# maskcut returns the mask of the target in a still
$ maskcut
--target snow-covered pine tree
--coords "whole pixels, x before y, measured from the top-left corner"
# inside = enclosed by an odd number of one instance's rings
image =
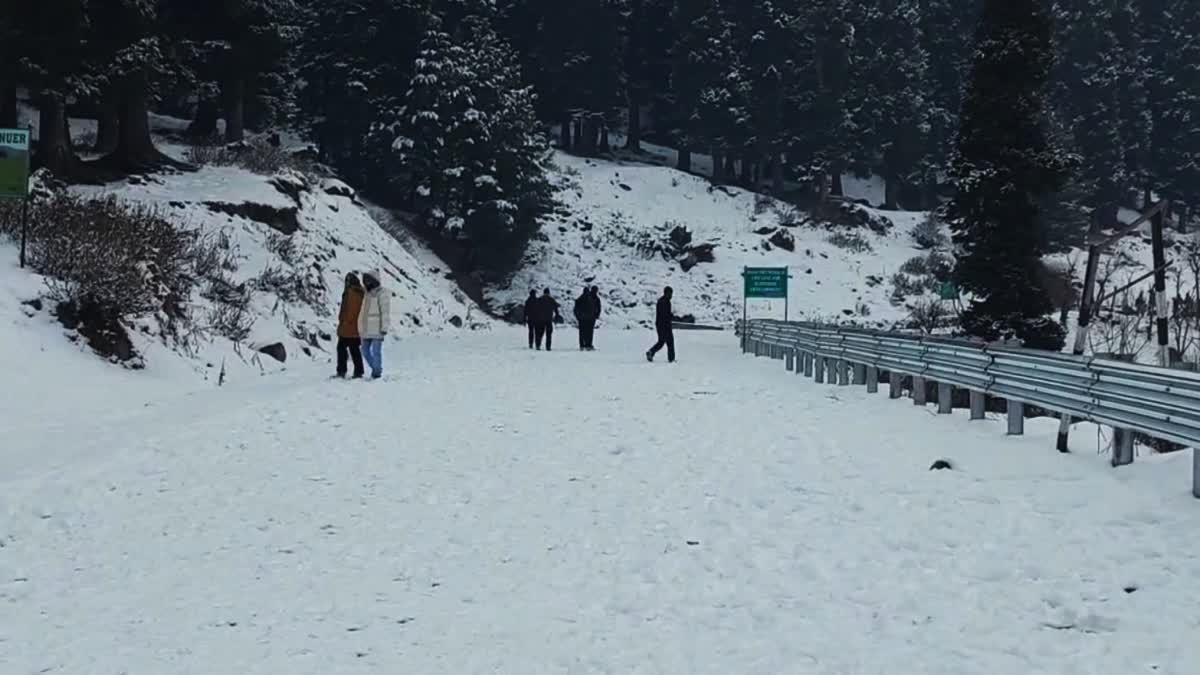
[[[88,75],[86,46],[89,41],[90,26],[85,4],[79,0],[45,0],[40,2],[18,3],[7,12],[4,21],[11,22],[10,37],[13,41],[0,48],[8,52],[11,59],[1,66],[7,77],[0,77],[13,85],[21,84],[35,97],[40,119],[40,132],[35,155],[38,164],[65,179],[74,179],[79,163],[72,148],[67,117],[68,99],[87,93],[97,82]],[[15,90],[11,102],[11,123],[15,124]]]
[[[1051,143],[1045,124],[1043,93],[1054,59],[1053,29],[1049,11],[1037,0],[986,0],[977,32],[971,79],[964,100],[954,178],[956,193],[943,211],[959,248],[956,275],[962,287],[974,297],[961,322],[968,334],[991,340],[1011,333],[1032,348],[1060,350],[1064,340],[1062,328],[1047,316],[1053,309],[1038,275],[1045,238],[1039,227],[1039,207],[1045,194],[1059,191],[1072,167],[1072,156]]]
[[[935,207],[941,186],[950,178],[953,157],[956,151],[962,97],[970,71],[974,32],[982,0],[922,0],[920,8],[920,26],[921,44],[928,58],[927,75],[929,94],[929,129],[926,145],[926,153],[921,169],[925,204]]]
[[[672,4],[671,0],[625,0],[620,6],[623,21],[624,75],[627,103],[626,126],[626,148],[635,151],[640,149],[642,130],[642,108],[656,102],[660,102],[669,89],[671,32],[670,15]]]
[[[340,170],[345,177],[365,189],[383,191],[387,188],[385,164],[391,159],[385,142],[367,142],[371,130],[390,123],[403,105],[420,39],[429,25],[431,17],[428,0],[328,0],[308,6],[303,18],[304,35],[297,59],[302,86],[298,94],[298,123],[307,128],[317,143],[322,159]]]
[[[1126,173],[1126,148],[1121,135],[1121,68],[1121,46],[1114,31],[1116,21],[1110,0],[1057,0],[1055,10],[1059,53],[1053,78],[1054,101],[1061,112],[1065,128],[1072,130],[1076,150],[1082,159],[1080,170],[1080,185],[1088,208],[1097,210],[1102,221],[1113,223],[1125,191],[1130,185]]]
[[[915,0],[883,0],[870,6],[856,36],[850,104],[860,149],[854,158],[859,166],[885,178],[885,200],[887,208],[898,208],[904,189],[919,183],[921,161],[926,151],[931,99],[927,69],[928,57],[922,47],[919,11]],[[906,205],[915,207],[918,200],[913,199]]]
[[[1168,41],[1170,47],[1163,59],[1164,69],[1170,76],[1164,87],[1156,135],[1162,140],[1158,181],[1165,196],[1180,202],[1177,212],[1200,206],[1200,12],[1194,3],[1183,0],[1171,0],[1166,9],[1171,28]]]
[[[732,3],[727,15],[741,56],[740,78],[745,110],[738,140],[742,147],[734,148],[741,155],[742,169],[741,181],[748,186],[760,181],[766,169],[772,173],[774,187],[781,190],[783,181],[782,155],[786,140],[785,102],[797,79],[791,28],[793,17],[788,10],[788,0],[740,0]]]
[[[532,90],[521,82],[516,56],[498,37],[485,21],[470,21],[458,41],[436,27],[427,32],[418,55],[407,102],[392,125],[398,182],[433,233],[461,242],[478,269],[500,274],[518,259],[552,203],[546,172],[546,142],[538,133]]]

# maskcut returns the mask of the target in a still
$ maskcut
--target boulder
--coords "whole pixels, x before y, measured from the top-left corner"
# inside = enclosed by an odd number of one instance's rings
[[[287,357],[287,352],[285,346],[281,343],[277,342],[257,347],[256,351],[267,355],[273,358],[280,363],[286,363]]]

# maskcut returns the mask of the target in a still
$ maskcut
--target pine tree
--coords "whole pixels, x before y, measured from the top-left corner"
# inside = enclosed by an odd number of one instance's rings
[[[404,100],[420,41],[432,18],[428,0],[330,0],[310,7],[302,19],[304,35],[297,61],[300,65],[298,74],[303,84],[297,97],[298,121],[316,141],[322,159],[342,171],[345,177],[368,190],[385,187],[388,174],[383,165],[389,154],[381,148],[387,144],[369,141],[372,130],[394,119]]]
[[[546,145],[538,131],[531,89],[521,83],[516,56],[483,21],[473,21],[459,41],[438,28],[430,29],[421,45],[406,103],[393,125],[397,183],[434,232],[464,243],[474,263],[487,271],[502,272],[520,256],[549,206],[551,192],[546,176]]]
[[[858,148],[853,159],[860,171],[867,169],[885,178],[885,204],[887,208],[898,208],[903,188],[919,182],[921,161],[926,151],[926,137],[930,129],[929,112],[931,96],[927,74],[928,57],[921,46],[919,15],[914,0],[883,0],[868,9],[855,43],[854,85],[851,90],[849,104],[855,124],[854,135]]]
[[[920,26],[921,44],[928,58],[927,75],[930,105],[928,110],[929,124],[925,155],[921,170],[926,204],[933,205],[936,201],[940,186],[949,179],[956,148],[962,99],[971,64],[974,28],[977,24],[981,0],[922,0],[920,12]]]
[[[10,76],[13,82],[23,84],[33,96],[39,109],[39,135],[36,157],[38,164],[63,178],[73,179],[79,176],[79,164],[72,147],[67,116],[67,105],[70,98],[85,94],[97,84],[95,78],[89,77],[86,48],[91,28],[84,3],[79,0],[45,0],[32,3],[18,3],[8,16],[12,23],[12,36],[16,40],[5,48],[11,49],[16,67]]]
[[[1165,196],[1179,202],[1182,207],[1200,207],[1200,12],[1194,4],[1181,0],[1172,0],[1167,8],[1167,16],[1171,23],[1170,48],[1163,61],[1164,69],[1169,75],[1169,79],[1163,86],[1165,91],[1156,135],[1163,141],[1160,147],[1160,165],[1157,178]]]
[[[677,0],[672,18],[680,36],[672,51],[672,87],[674,91],[678,117],[682,126],[678,132],[679,166],[680,170],[690,170],[692,150],[709,150],[713,156],[713,179],[723,181],[727,151],[745,137],[747,114],[745,106],[748,89],[741,61],[735,48],[731,26],[722,12],[719,0]]]
[[[1103,222],[1114,223],[1123,194],[1130,184],[1126,174],[1126,148],[1121,135],[1121,47],[1114,30],[1116,21],[1110,0],[1060,0],[1056,4],[1059,52],[1054,80],[1058,107],[1063,112],[1064,126],[1073,130],[1075,148],[1082,159],[1079,184],[1087,204],[1101,213]]]
[[[1044,121],[1043,92],[1054,61],[1053,30],[1049,12],[1036,0],[987,0],[976,36],[976,47],[970,83],[963,104],[955,177],[956,193],[944,210],[959,249],[957,276],[963,289],[975,296],[961,322],[969,334],[992,340],[1011,333],[1032,348],[1060,349],[1064,341],[1061,326],[1046,317],[1052,308],[1038,273],[1045,242],[1039,219],[1039,207],[1044,195],[1060,190],[1071,168],[1071,157],[1051,144]]]
[[[627,103],[626,148],[635,151],[640,150],[642,130],[642,108],[660,98],[669,89],[670,69],[670,15],[672,4],[669,0],[626,0],[622,7],[624,56],[623,63]]]

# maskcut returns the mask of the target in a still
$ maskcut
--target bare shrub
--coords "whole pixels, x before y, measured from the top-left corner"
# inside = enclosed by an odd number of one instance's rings
[[[261,175],[275,175],[287,169],[292,169],[307,175],[315,173],[316,167],[312,162],[297,156],[278,145],[259,139],[224,145],[216,139],[203,139],[188,147],[186,157],[189,162],[200,165],[237,166]]]
[[[269,234],[265,244],[266,249],[278,256],[280,260],[290,265],[294,264],[298,257],[298,250],[295,239],[290,236],[279,233],[273,232]]]
[[[872,251],[873,249],[869,241],[861,235],[855,232],[843,232],[839,231],[832,234],[827,238],[827,242],[841,249],[856,253],[864,253]]]
[[[922,255],[911,258],[901,265],[900,270],[902,273],[915,276],[923,276],[929,274],[929,266],[927,258]]]
[[[891,280],[893,286],[893,290],[892,294],[893,300],[900,301],[910,296],[922,294],[927,290],[928,284],[925,277],[913,277],[904,273],[900,272],[893,275]]]
[[[916,328],[927,334],[931,334],[946,325],[951,313],[941,301],[936,299],[924,299],[915,303],[911,309],[908,320],[911,327]]]
[[[917,247],[924,249],[935,249],[944,246],[949,242],[943,231],[942,223],[935,215],[931,214],[913,229],[912,238]]]
[[[190,256],[196,235],[176,227],[151,207],[120,202],[113,198],[86,200],[63,193],[31,209],[29,250],[32,267],[49,278],[51,293],[57,300],[74,304],[81,312],[121,318],[162,310],[173,316],[181,315],[194,282]]]
[[[186,151],[185,156],[188,162],[198,165],[214,165],[221,166],[228,165],[232,163],[223,145],[201,141],[189,146]]]
[[[298,303],[303,303],[315,308],[321,308],[324,300],[324,288],[320,285],[311,281],[295,270],[288,270],[275,266],[268,266],[252,282],[253,287],[260,292],[268,292],[274,294],[280,301],[291,304]]]

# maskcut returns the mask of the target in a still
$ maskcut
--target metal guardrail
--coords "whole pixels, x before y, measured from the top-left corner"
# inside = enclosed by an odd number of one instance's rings
[[[1114,428],[1112,466],[1121,466],[1134,462],[1134,432],[1193,447],[1193,495],[1200,499],[1200,374],[1096,358],[1031,350],[975,341],[772,320],[754,320],[735,324],[743,352],[785,360],[788,370],[814,378],[817,383],[865,385],[870,392],[877,391],[881,373],[887,373],[891,398],[900,398],[906,377],[911,378],[912,397],[917,405],[926,405],[929,382],[936,383],[938,412],[952,413],[954,389],[970,391],[971,420],[984,419],[987,396],[1007,401],[1008,434],[1023,434],[1026,404]]]

